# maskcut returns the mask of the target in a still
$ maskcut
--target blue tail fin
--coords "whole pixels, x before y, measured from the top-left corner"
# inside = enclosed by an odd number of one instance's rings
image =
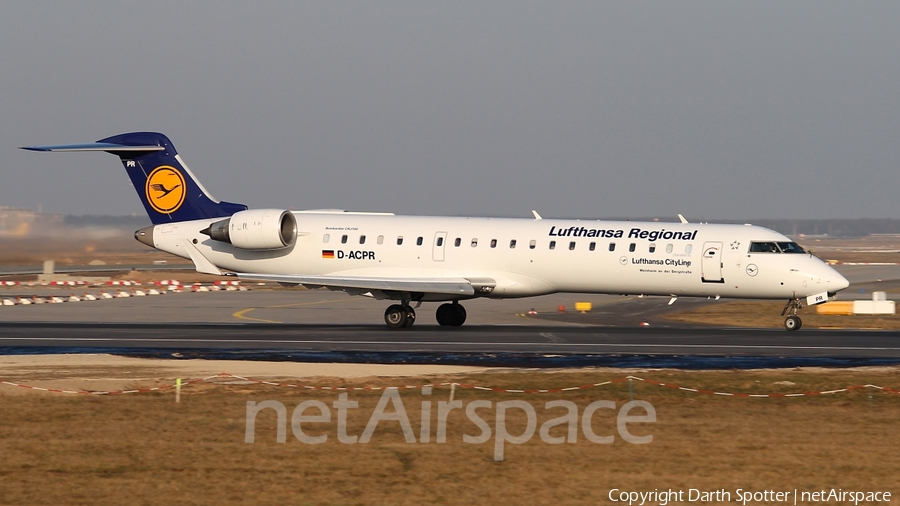
[[[245,205],[214,200],[182,161],[171,142],[164,134],[151,132],[138,132],[117,135],[89,144],[27,147],[23,149],[39,151],[105,151],[119,156],[153,224],[160,224],[210,218],[228,217],[236,212],[248,209]]]

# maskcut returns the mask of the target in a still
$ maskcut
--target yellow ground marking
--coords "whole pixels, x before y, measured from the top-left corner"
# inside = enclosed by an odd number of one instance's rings
[[[252,311],[259,308],[254,308],[250,307],[236,312],[231,315],[236,318],[244,320],[251,321],[270,323],[282,323],[277,321],[263,319],[259,319],[245,316],[244,317],[245,313]]]
[[[251,311],[258,309],[267,309],[305,306],[316,305],[334,302],[345,302],[351,299],[333,299],[329,300],[324,300],[312,302],[306,302],[287,304],[268,306],[260,307],[262,308],[254,307],[246,308],[233,313],[233,317],[244,320],[268,323],[282,323],[284,322],[249,317],[245,315]]]

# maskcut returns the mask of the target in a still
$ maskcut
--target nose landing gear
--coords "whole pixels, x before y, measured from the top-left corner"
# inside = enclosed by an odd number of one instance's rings
[[[804,306],[799,298],[795,298],[788,301],[782,312],[782,316],[789,314],[784,322],[785,329],[789,331],[795,331],[801,328],[802,324],[802,320],[797,315],[798,311]]]
[[[785,328],[789,331],[793,331],[798,330],[802,325],[802,321],[797,315],[793,315],[786,318],[784,322]]]

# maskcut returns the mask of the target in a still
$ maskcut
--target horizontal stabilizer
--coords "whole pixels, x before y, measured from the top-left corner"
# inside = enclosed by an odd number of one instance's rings
[[[20,148],[38,152],[107,152],[119,158],[147,212],[151,222],[155,225],[187,221],[228,217],[238,212],[247,210],[247,206],[241,204],[219,201],[210,195],[180,157],[171,142],[165,135],[155,132],[131,132],[104,138],[91,143],[32,146]]]
[[[67,152],[90,151],[102,151],[114,153],[121,152],[148,152],[161,151],[165,149],[163,146],[154,145],[150,146],[138,146],[110,143],[99,142],[95,143],[58,145],[20,147],[21,149],[44,152]]]
[[[402,279],[330,276],[315,276],[264,274],[236,273],[239,278],[248,280],[269,281],[290,284],[296,284],[342,288],[355,288],[359,289],[406,292],[416,292],[465,296],[471,296],[475,294],[475,289],[470,281],[464,278],[410,278]]]

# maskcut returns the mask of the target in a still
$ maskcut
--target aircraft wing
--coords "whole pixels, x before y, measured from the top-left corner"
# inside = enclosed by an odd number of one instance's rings
[[[249,280],[270,281],[291,284],[300,284],[314,287],[353,288],[367,290],[374,290],[404,292],[415,292],[467,296],[472,296],[478,293],[490,293],[496,285],[493,279],[483,278],[410,278],[362,277],[340,276],[315,276],[264,274],[234,273],[238,278]]]

